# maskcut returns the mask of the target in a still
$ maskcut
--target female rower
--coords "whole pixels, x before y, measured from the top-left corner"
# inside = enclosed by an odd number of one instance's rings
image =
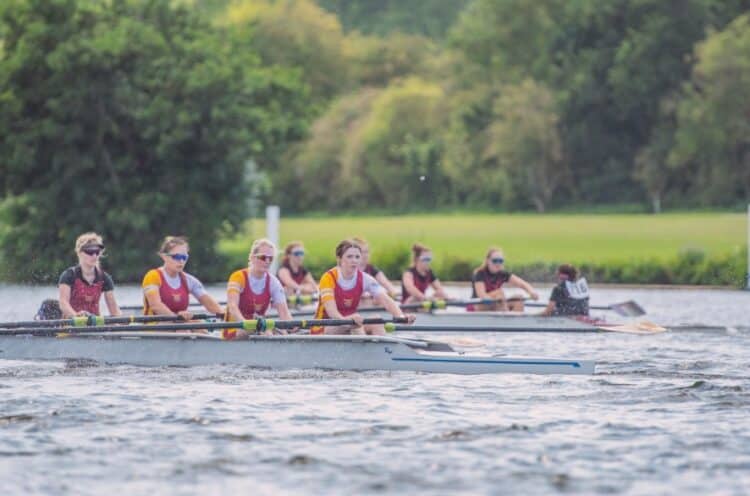
[[[431,286],[434,291],[434,297],[439,298],[446,299],[447,297],[441,284],[431,269],[432,253],[430,249],[422,244],[417,243],[412,246],[413,260],[412,265],[402,274],[402,303],[413,303],[422,301],[427,299],[426,292]]]
[[[58,318],[70,318],[75,316],[92,315],[100,315],[99,300],[103,293],[110,315],[117,316],[121,313],[114,296],[114,285],[111,276],[101,269],[100,262],[104,252],[104,246],[101,236],[93,232],[81,234],[76,240],[75,249],[78,259],[78,264],[65,270],[60,276],[58,285],[60,314]],[[42,317],[54,317],[57,315],[43,315]]]
[[[541,315],[548,316],[554,315],[573,316],[579,315],[584,316],[589,316],[589,292],[586,279],[582,277],[578,277],[578,272],[575,267],[569,264],[563,264],[558,267],[557,273],[558,279],[558,284],[554,287],[547,306]]]
[[[360,246],[352,240],[344,240],[338,244],[335,251],[337,266],[326,272],[321,278],[319,289],[320,298],[315,319],[341,319],[345,318],[354,320],[355,325],[317,327],[310,330],[314,334],[365,334],[382,335],[386,333],[383,324],[370,324],[364,325],[363,318],[357,311],[362,295],[366,292],[371,294],[375,303],[382,306],[396,318],[406,318],[410,324],[414,321],[415,315],[405,315],[395,301],[390,298],[374,278],[360,269],[362,255]]]
[[[314,294],[317,290],[316,282],[310,272],[306,270],[303,264],[305,251],[302,242],[295,241],[288,244],[285,248],[281,266],[277,272],[278,278],[288,294]]]
[[[144,296],[144,315],[178,315],[185,320],[192,320],[193,313],[188,311],[189,303],[189,298],[191,294],[212,314],[224,313],[219,304],[207,293],[202,284],[196,277],[184,272],[184,268],[189,258],[189,246],[186,238],[179,236],[167,236],[164,240],[158,253],[163,262],[163,266],[149,271],[145,274],[142,285]]]
[[[521,278],[505,270],[503,252],[497,248],[490,248],[482,264],[474,272],[472,279],[472,298],[498,300],[494,303],[473,305],[466,307],[468,311],[476,310],[523,311],[524,307],[523,299],[506,299],[502,287],[505,283],[523,289],[532,299],[537,300],[539,296],[531,285]]]
[[[276,308],[281,319],[291,320],[292,316],[289,311],[283,286],[277,278],[268,272],[276,252],[276,247],[272,242],[266,239],[259,239],[253,242],[248,258],[248,268],[235,271],[229,278],[227,289],[227,321],[240,321],[264,316],[270,305]],[[224,339],[244,339],[248,337],[248,333],[240,329],[225,329],[223,333]]]
[[[396,299],[397,291],[386,275],[382,270],[370,263],[369,257],[370,251],[368,242],[361,238],[353,238],[353,241],[361,247],[361,254],[362,254],[360,266],[359,268],[365,273],[371,275],[387,292],[390,297]]]

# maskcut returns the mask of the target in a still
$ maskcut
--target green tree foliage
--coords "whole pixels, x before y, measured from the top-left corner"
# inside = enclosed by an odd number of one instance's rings
[[[252,50],[235,50],[226,38],[186,8],[173,6],[169,0],[115,0],[108,2],[89,0],[10,0],[3,3],[1,17],[5,35],[5,53],[0,62],[0,174],[1,216],[0,251],[7,277],[25,280],[50,280],[56,278],[62,265],[61,253],[69,253],[78,234],[93,229],[103,234],[111,250],[108,265],[117,279],[138,280],[149,264],[157,262],[154,253],[163,235],[184,234],[192,238],[192,269],[204,273],[220,265],[214,250],[216,235],[238,226],[245,216],[245,162],[249,157],[264,158],[301,133],[304,126],[297,113],[305,92],[292,74],[263,68]]]
[[[436,38],[442,37],[469,0],[324,0],[317,1],[324,8],[336,14],[341,21],[346,31],[357,30],[363,33],[386,36],[396,31],[404,33],[415,34]]]
[[[732,205],[750,197],[750,15],[743,15],[731,23],[726,29],[712,34],[696,47],[696,62],[691,79],[685,90],[685,97],[680,103],[678,110],[678,126],[675,137],[676,143],[669,158],[671,163],[683,173],[694,174],[694,182],[690,192],[705,205]]]
[[[337,17],[323,10],[311,0],[238,0],[229,6],[223,18],[223,22],[237,28],[237,32],[250,50],[257,51],[265,64],[276,65],[301,71],[303,79],[309,86],[316,103],[324,103],[349,86],[349,66],[345,51],[344,35]]]

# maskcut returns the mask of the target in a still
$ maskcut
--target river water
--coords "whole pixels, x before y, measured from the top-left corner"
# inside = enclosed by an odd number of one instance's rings
[[[181,368],[0,360],[0,494],[98,495],[111,493],[134,494],[378,494],[701,494],[750,494],[750,331],[750,293],[737,291],[596,289],[592,304],[635,299],[649,311],[648,318],[661,324],[700,323],[727,326],[726,331],[667,333],[650,336],[615,334],[507,334],[471,336],[486,343],[486,350],[518,355],[597,359],[597,373],[592,376],[546,376],[512,375],[462,376],[374,372],[274,371],[220,366]],[[54,288],[0,286],[0,320],[27,320],[43,297],[54,296]],[[120,302],[138,302],[138,288],[117,287]]]

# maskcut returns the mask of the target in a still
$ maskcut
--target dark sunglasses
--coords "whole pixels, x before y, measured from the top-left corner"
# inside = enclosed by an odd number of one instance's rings
[[[271,255],[259,254],[260,255],[255,255],[255,258],[263,262],[267,262],[269,263],[273,261],[275,256]]]
[[[504,258],[500,257],[498,258],[492,258],[491,261],[494,264],[503,264],[504,262]]]
[[[164,255],[166,255],[170,257],[174,260],[178,262],[187,262],[189,258],[189,254],[170,254],[168,253]]]
[[[294,256],[298,256],[299,257],[304,256],[305,252],[302,250],[297,250],[299,251],[294,251],[290,253]]]
[[[421,257],[419,260],[423,262],[430,262],[432,261],[432,257]]]
[[[93,256],[99,256],[103,253],[103,249],[95,248],[91,248],[89,249],[82,249],[82,252],[88,255]]]

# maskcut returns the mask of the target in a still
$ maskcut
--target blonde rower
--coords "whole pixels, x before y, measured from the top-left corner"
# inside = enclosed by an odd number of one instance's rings
[[[276,247],[272,242],[266,239],[259,239],[253,243],[248,258],[248,268],[235,271],[229,278],[227,290],[227,321],[239,321],[264,316],[270,306],[276,308],[281,319],[289,320],[292,318],[287,305],[285,292],[280,282],[276,277],[268,272],[276,252]],[[243,339],[249,335],[244,330],[236,329],[229,329],[223,331],[223,338],[228,339]]]
[[[91,315],[100,315],[100,299],[103,294],[110,315],[117,316],[121,313],[114,296],[114,284],[110,275],[102,270],[100,264],[101,257],[104,253],[104,245],[101,236],[94,232],[88,232],[79,236],[76,241],[75,250],[78,260],[78,264],[65,270],[60,276],[58,285],[59,293],[59,306],[62,318],[70,318],[74,316]]]
[[[413,257],[412,264],[402,275],[402,303],[410,303],[419,302],[427,299],[427,290],[431,287],[434,292],[434,297],[446,299],[447,296],[440,282],[431,269],[430,265],[433,259],[431,249],[421,244],[417,243],[412,246]]]
[[[337,266],[326,272],[321,278],[319,289],[320,298],[316,314],[316,319],[341,319],[345,318],[354,320],[355,325],[347,326],[333,326],[313,328],[312,334],[370,334],[381,335],[385,334],[384,326],[380,324],[363,325],[363,318],[357,311],[363,294],[367,292],[372,296],[375,303],[382,306],[395,317],[402,318],[407,318],[409,323],[414,321],[414,315],[404,315],[397,303],[390,298],[374,278],[360,269],[362,255],[360,246],[352,240],[344,240],[338,244],[335,251]]]
[[[468,311],[477,310],[524,311],[523,300],[517,299],[507,300],[502,288],[504,284],[521,288],[535,301],[540,297],[529,283],[504,269],[504,253],[498,248],[490,248],[487,253],[483,262],[474,272],[472,279],[472,298],[491,299],[498,300],[497,303],[476,305],[467,307]]]
[[[187,320],[192,319],[193,313],[188,311],[189,299],[191,294],[210,312],[214,314],[223,313],[223,309],[206,291],[198,279],[184,271],[185,266],[189,258],[189,246],[186,238],[178,236],[169,236],[164,239],[158,254],[164,263],[161,267],[148,271],[144,277],[142,285],[144,296],[144,315],[178,315]]]
[[[305,252],[303,244],[298,241],[288,243],[285,248],[281,266],[277,271],[277,275],[284,288],[288,294],[314,294],[317,290],[315,279],[309,271],[303,266]]]

